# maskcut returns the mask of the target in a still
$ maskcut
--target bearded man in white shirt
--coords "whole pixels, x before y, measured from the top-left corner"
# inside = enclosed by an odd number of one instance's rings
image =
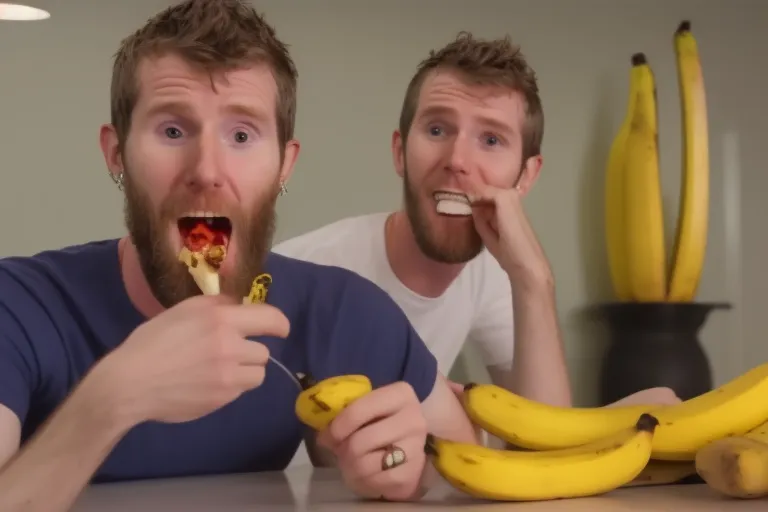
[[[527,398],[560,406],[571,406],[571,391],[557,316],[552,270],[522,207],[522,200],[535,184],[542,166],[543,113],[535,75],[518,48],[506,38],[488,41],[478,40],[465,31],[444,48],[432,52],[419,66],[406,91],[398,128],[391,137],[395,170],[403,180],[404,202],[403,210],[346,218],[276,245],[273,251],[295,258],[347,268],[378,284],[397,302],[436,357],[442,374],[448,374],[465,343],[472,343],[481,354],[493,382]],[[669,388],[654,388],[631,395],[618,403],[673,403],[679,400]]]

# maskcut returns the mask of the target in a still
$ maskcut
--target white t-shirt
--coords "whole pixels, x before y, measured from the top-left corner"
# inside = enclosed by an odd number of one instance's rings
[[[445,376],[450,371],[465,342],[472,343],[482,358],[486,366],[511,364],[514,352],[512,299],[509,279],[496,260],[485,250],[467,264],[445,292],[437,298],[424,297],[413,292],[398,279],[390,267],[385,248],[385,222],[389,213],[377,213],[339,220],[315,230],[277,244],[272,250],[285,256],[320,264],[336,266],[351,270],[375,283],[389,294],[404,312],[417,332],[437,359],[439,371]]]

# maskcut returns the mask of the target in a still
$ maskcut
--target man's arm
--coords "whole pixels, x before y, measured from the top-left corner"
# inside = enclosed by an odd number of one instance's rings
[[[18,510],[48,512],[68,510],[106,457],[128,429],[129,422],[118,414],[119,410],[113,406],[115,394],[107,387],[86,377],[81,384],[23,448],[19,450],[20,419],[8,408],[0,405],[0,454],[5,455],[7,459],[0,461],[0,510]]]
[[[571,406],[572,402],[571,391],[561,332],[556,310],[554,284],[550,279],[532,279],[525,281],[512,283],[512,295],[514,326],[514,356],[511,368],[489,367],[489,372],[494,382],[524,397],[544,403],[561,406]]]
[[[551,277],[531,275],[511,281],[495,260],[489,257],[486,266],[479,311],[470,334],[470,339],[482,351],[492,382],[528,399],[557,406],[572,406],[570,384],[556,309],[554,285]]]

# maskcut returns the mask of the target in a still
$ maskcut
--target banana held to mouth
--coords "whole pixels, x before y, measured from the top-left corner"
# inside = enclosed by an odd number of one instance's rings
[[[439,191],[432,194],[436,202],[436,210],[439,214],[451,216],[468,216],[472,215],[472,210],[469,199],[465,194],[453,192]]]
[[[179,218],[178,223],[180,234],[184,245],[178,256],[179,261],[184,263],[203,294],[208,295],[217,295],[221,292],[218,271],[227,254],[227,249],[232,230],[231,220],[215,212],[195,211],[186,214]]]

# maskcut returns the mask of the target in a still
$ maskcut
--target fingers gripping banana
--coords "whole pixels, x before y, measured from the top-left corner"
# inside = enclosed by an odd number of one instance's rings
[[[710,487],[727,496],[739,498],[760,498],[768,496],[768,421],[742,436],[727,437],[714,441],[697,452],[695,462],[697,472]]]
[[[499,386],[488,384],[480,385],[471,383],[466,386],[463,396],[465,410],[472,421],[486,431],[515,446],[533,450],[551,450],[577,446],[598,440],[634,425],[641,414],[653,410],[657,406],[630,406],[610,408],[574,408],[553,406],[526,399]]]
[[[709,166],[707,110],[705,90],[697,43],[691,31],[690,22],[684,20],[674,34],[674,41],[683,119],[683,162],[680,203],[668,295],[667,300],[673,302],[690,301],[695,298],[703,267],[707,241],[709,190]]]
[[[429,435],[425,449],[436,470],[453,486],[477,498],[504,501],[533,501],[590,496],[604,493],[622,486],[637,477],[647,465],[650,457],[654,430],[659,422],[651,415],[643,414],[635,425],[611,436],[610,443],[603,440],[577,448],[544,452],[525,452],[493,449],[481,446],[452,442]]]
[[[338,414],[342,410],[354,401],[372,391],[372,384],[366,376],[360,375],[342,375],[328,378],[317,383],[306,380],[302,384],[306,387],[299,395],[295,404],[295,411],[300,421],[317,431],[323,431]]]

